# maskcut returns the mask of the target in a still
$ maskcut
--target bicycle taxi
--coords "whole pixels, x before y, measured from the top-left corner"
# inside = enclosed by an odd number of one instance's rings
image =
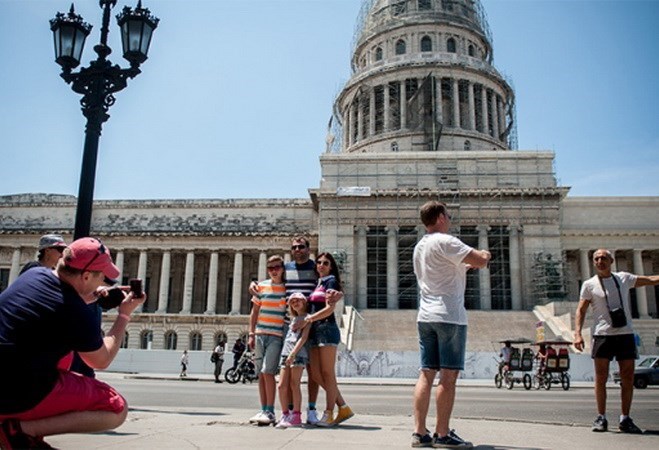
[[[532,388],[532,379],[531,372],[533,368],[534,353],[530,346],[534,342],[524,338],[516,338],[514,339],[508,339],[499,341],[499,343],[504,344],[504,348],[509,348],[510,356],[508,364],[506,364],[504,358],[497,360],[499,367],[494,379],[496,388],[500,388],[505,385],[507,389],[512,389],[515,384],[522,384],[527,391]]]
[[[572,342],[561,340],[547,340],[534,343],[539,349],[534,359],[535,372],[533,378],[533,386],[536,389],[544,388],[546,391],[551,389],[552,384],[560,384],[565,391],[569,390],[570,384],[570,378],[569,374],[570,362],[568,346],[572,345]]]

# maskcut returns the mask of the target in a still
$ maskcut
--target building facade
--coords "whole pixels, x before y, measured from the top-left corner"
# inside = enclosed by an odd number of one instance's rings
[[[113,251],[124,281],[134,277],[144,278],[148,301],[129,325],[126,347],[210,350],[218,340],[232,340],[245,334],[250,303],[247,287],[250,281],[264,279],[266,258],[277,253],[288,259],[291,239],[298,235],[310,236],[314,251],[332,251],[342,268],[346,303],[361,309],[414,309],[417,305],[416,281],[412,269],[412,249],[423,231],[418,218],[419,207],[430,198],[447,202],[453,216],[453,232],[474,247],[489,249],[494,256],[488,268],[468,275],[467,308],[483,310],[531,310],[536,304],[577,299],[580,283],[591,275],[591,253],[602,245],[615,251],[618,269],[647,274],[659,272],[659,197],[619,198],[569,198],[569,188],[557,184],[553,151],[518,151],[516,142],[515,97],[511,84],[494,68],[492,42],[480,2],[472,0],[365,0],[350,62],[353,73],[333,105],[334,118],[325,153],[320,156],[321,180],[306,199],[103,201],[94,203],[92,229]],[[75,197],[41,194],[0,196],[0,290],[14,280],[23,264],[34,258],[39,235],[54,231],[71,239],[75,210]],[[641,318],[657,318],[659,294],[654,288],[642,288],[633,293],[634,315]]]

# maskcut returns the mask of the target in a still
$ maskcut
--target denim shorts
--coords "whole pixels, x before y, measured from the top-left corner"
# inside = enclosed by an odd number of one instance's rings
[[[421,370],[426,369],[437,370],[441,369],[464,370],[464,365],[466,348],[467,326],[449,323],[431,322],[417,322],[417,326],[419,337]]]
[[[277,373],[283,342],[281,337],[270,335],[262,334],[255,336],[255,358],[256,374],[263,373],[275,375]]]
[[[296,356],[291,367],[306,367],[306,366],[309,362],[309,358],[305,356],[296,355]],[[288,355],[282,355],[280,361],[280,370],[286,366],[285,362],[288,357]]]
[[[310,346],[314,347],[331,346],[338,346],[340,339],[340,331],[336,322],[330,321],[322,321],[318,322],[313,322],[309,338]]]

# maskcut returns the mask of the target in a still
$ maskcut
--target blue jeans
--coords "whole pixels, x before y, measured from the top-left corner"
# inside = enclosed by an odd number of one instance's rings
[[[434,322],[417,322],[417,326],[419,337],[421,369],[426,369],[437,370],[441,369],[464,370],[464,365],[466,348],[467,326],[448,323]]]

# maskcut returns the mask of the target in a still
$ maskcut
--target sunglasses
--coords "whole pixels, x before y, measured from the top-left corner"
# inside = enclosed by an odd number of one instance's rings
[[[106,248],[99,240],[99,245],[98,252],[84,267],[82,270],[83,272],[87,270],[90,265],[101,255],[106,253]]]
[[[331,266],[331,262],[327,260],[320,260],[316,262],[317,265],[322,266]]]
[[[291,246],[291,250],[303,250],[307,248],[307,246],[302,244],[297,244],[299,245],[293,245]]]
[[[281,265],[277,265],[275,266],[267,266],[267,270],[278,270],[283,269],[283,266]]]
[[[55,250],[61,254],[62,254],[64,250],[67,247],[49,247],[54,250]]]

